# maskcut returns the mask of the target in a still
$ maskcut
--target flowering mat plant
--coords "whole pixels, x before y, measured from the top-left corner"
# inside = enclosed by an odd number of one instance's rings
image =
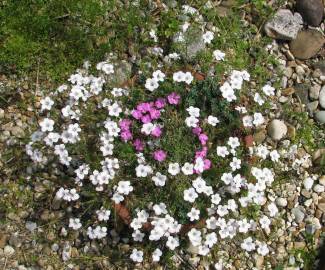
[[[31,140],[26,146],[26,151],[35,164],[48,169],[60,177],[61,181],[54,199],[70,209],[67,213],[67,225],[71,231],[78,231],[91,240],[101,241],[118,237],[133,245],[131,252],[123,255],[136,263],[141,263],[146,259],[153,264],[157,263],[165,256],[186,250],[211,259],[216,270],[228,266],[222,256],[216,256],[215,250],[229,252],[228,246],[235,247],[250,260],[250,254],[268,257],[275,253],[267,236],[276,229],[280,213],[272,188],[277,176],[274,167],[282,167],[282,159],[290,159],[286,155],[266,144],[258,144],[253,141],[253,132],[267,122],[264,109],[255,110],[275,95],[275,89],[269,82],[256,86],[257,90],[253,95],[247,94],[251,86],[251,77],[248,71],[229,68],[222,73],[209,72],[205,74],[195,71],[194,66],[183,65],[179,53],[165,54],[155,47],[150,56],[156,61],[154,66],[148,65],[146,70],[138,70],[132,79],[121,84],[113,83],[118,61],[112,56],[92,67],[88,62],[55,91],[41,100],[39,129],[32,134]],[[227,60],[227,55],[211,45],[215,34],[206,30],[201,37],[207,46],[206,53],[211,55],[211,68]],[[286,170],[298,171],[303,161]],[[187,32],[188,24],[182,31]]]

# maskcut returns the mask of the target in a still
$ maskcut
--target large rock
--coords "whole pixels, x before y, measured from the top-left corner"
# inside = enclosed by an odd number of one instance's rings
[[[319,102],[321,107],[325,109],[325,86],[323,86],[319,94]]]
[[[295,39],[298,33],[298,32],[302,27],[303,21],[301,16],[298,12],[293,15],[291,11],[287,9],[281,9],[276,12],[276,13],[273,18],[266,23],[264,28],[267,35],[275,39],[286,40],[290,40]]]
[[[268,134],[272,139],[277,141],[282,139],[287,133],[288,129],[286,125],[283,121],[277,119],[273,119],[269,124],[267,129],[268,133]]]
[[[306,30],[300,31],[295,39],[290,42],[290,49],[292,53],[295,57],[299,59],[304,60],[311,58],[317,54],[324,44],[325,40],[321,32],[312,29],[308,29]]]
[[[318,26],[321,22],[323,18],[324,12],[324,8],[323,4],[321,0],[297,0],[296,5],[297,10],[301,15],[306,23],[312,26]]]
[[[325,111],[317,111],[315,114],[315,118],[319,123],[324,124],[325,124]]]

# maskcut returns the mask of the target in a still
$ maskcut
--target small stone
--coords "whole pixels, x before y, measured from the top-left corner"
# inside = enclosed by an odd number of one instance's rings
[[[321,202],[323,203],[319,203],[317,207],[319,208],[317,209],[320,209],[324,214],[325,212],[325,202]]]
[[[292,76],[293,72],[292,68],[290,67],[286,67],[283,73],[287,78],[290,78]]]
[[[16,247],[21,247],[22,243],[22,237],[16,234],[12,234],[10,237],[9,242],[10,245]]]
[[[304,67],[298,66],[295,68],[297,74],[300,75],[301,75],[305,74],[305,70],[302,68]]]
[[[308,93],[311,86],[311,85],[307,83],[302,83],[304,84],[295,84],[294,87],[296,96],[298,96],[301,102],[306,105],[310,102],[308,97]]]
[[[290,96],[291,95],[294,93],[295,93],[295,89],[291,87],[289,88],[287,88],[281,91],[282,95],[286,96]]]
[[[295,39],[290,42],[290,49],[294,56],[299,59],[304,60],[311,58],[317,54],[324,44],[325,41],[323,36],[322,33],[316,30],[312,29],[308,29],[306,30],[300,31]]]
[[[253,135],[254,141],[257,143],[255,144],[259,144],[261,143],[265,140],[266,136],[266,129],[265,131],[264,129],[259,131]]]
[[[281,9],[276,12],[276,13],[273,18],[272,18],[266,23],[264,28],[267,35],[275,39],[286,40],[291,40],[296,38],[298,32],[302,27],[303,20],[300,14],[295,12],[294,16],[291,11],[287,9]]]
[[[321,107],[325,109],[325,86],[323,86],[319,93],[319,102]]]
[[[304,181],[303,183],[306,190],[310,190],[312,187],[314,183],[314,181],[311,177],[307,177]]]
[[[292,209],[292,213],[294,216],[296,222],[298,223],[302,222],[305,216],[304,212],[298,207],[296,207]]]
[[[325,111],[317,111],[315,114],[315,118],[319,123],[324,124],[325,124]]]
[[[6,234],[0,233],[0,248],[4,248],[4,247],[6,244],[8,237],[8,235]]]
[[[317,110],[319,103],[318,101],[312,101],[314,102],[309,102],[307,105],[307,109],[310,114],[310,115],[314,115],[312,114]]]
[[[27,230],[28,229],[31,233],[32,232],[37,228],[37,224],[34,222],[27,221],[25,226]]]
[[[325,191],[325,187],[323,185],[317,184],[316,184],[313,189],[316,193],[321,193]]]
[[[320,177],[319,180],[319,184],[323,185],[324,187],[325,185],[325,175],[324,175]]]
[[[277,198],[276,201],[277,206],[282,207],[286,207],[287,205],[287,200],[284,198]]]
[[[15,252],[14,248],[8,245],[7,244],[4,248],[4,255],[7,257],[11,257]]]
[[[297,10],[301,15],[305,22],[309,25],[317,27],[321,22],[323,18],[324,12],[324,8],[323,4],[321,0],[297,0],[296,5]]]
[[[259,255],[257,255],[255,260],[255,264],[257,269],[263,269],[264,257]]]
[[[310,88],[309,92],[309,96],[311,100],[318,100],[321,88],[321,86],[317,84],[315,85],[314,85]]]
[[[21,127],[17,126],[14,126],[11,130],[11,134],[16,137],[19,138],[23,138],[25,136],[25,132],[24,131]]]
[[[277,141],[282,139],[287,133],[288,130],[286,125],[285,124],[282,120],[274,119],[269,124],[267,130],[268,134],[272,139]]]
[[[313,224],[307,224],[305,229],[308,234],[314,234],[316,230],[316,226]]]
[[[306,245],[305,242],[294,242],[294,248],[297,249],[303,249],[305,246]]]

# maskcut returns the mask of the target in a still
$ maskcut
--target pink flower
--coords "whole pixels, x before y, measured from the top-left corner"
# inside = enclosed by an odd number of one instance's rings
[[[135,139],[133,143],[134,147],[135,147],[136,151],[143,151],[144,147],[144,143],[139,139]]]
[[[195,159],[200,158],[204,158],[207,154],[207,147],[202,147],[204,148],[200,151],[196,151],[195,155]]]
[[[203,133],[199,135],[199,139],[202,145],[206,145],[206,143],[208,140],[208,136],[205,134]]]
[[[162,133],[162,131],[160,127],[158,126],[156,126],[151,133],[152,136],[156,137],[160,137]]]
[[[132,113],[131,113],[134,118],[138,120],[142,117],[142,113],[138,110],[133,110]]]
[[[150,111],[151,107],[152,107],[150,103],[146,102],[144,102],[137,105],[137,110],[141,111],[143,113]]]
[[[156,150],[153,154],[154,159],[160,162],[165,160],[167,155],[165,151],[161,150]]]
[[[163,98],[158,98],[155,102],[155,104],[156,108],[160,109],[165,107],[166,103],[166,100]]]
[[[177,105],[180,101],[180,94],[179,96],[176,92],[172,92],[172,93],[167,96],[167,97],[169,104]]]
[[[155,109],[151,109],[149,112],[152,119],[159,119],[160,115],[160,111]]]
[[[204,162],[204,170],[207,170],[211,168],[211,161],[209,159],[205,159]]]
[[[151,122],[151,118],[150,115],[147,114],[147,115],[142,116],[141,119],[142,123],[147,124],[145,123],[150,123]]]
[[[128,119],[122,119],[119,123],[120,128],[123,130],[128,130],[130,127],[132,123],[132,121]]]
[[[199,127],[194,128],[192,130],[193,134],[198,135],[200,135],[202,131],[203,130]]]
[[[126,131],[121,132],[121,136],[122,140],[126,142],[127,141],[131,139],[132,139],[132,133],[128,130],[124,130]]]

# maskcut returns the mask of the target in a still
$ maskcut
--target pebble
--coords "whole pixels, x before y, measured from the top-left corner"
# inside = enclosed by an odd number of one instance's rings
[[[313,111],[314,112],[317,110],[319,103],[318,101],[312,101],[314,102],[309,102],[307,105],[308,113],[309,111],[310,115],[313,115]]]
[[[319,123],[324,124],[325,124],[325,110],[321,111],[317,111],[315,114],[315,118]]]
[[[325,185],[325,175],[324,175],[320,177],[319,180],[319,184],[323,185],[324,187]]]
[[[317,184],[316,184],[313,189],[316,193],[320,193],[324,192],[325,188],[323,185]]]
[[[287,199],[285,198],[277,198],[276,201],[277,206],[282,207],[286,207],[287,205]]]
[[[313,224],[307,224],[305,229],[308,234],[314,234],[316,230],[316,226]]]
[[[311,58],[317,54],[318,52],[322,47],[325,41],[323,36],[322,33],[316,30],[312,29],[308,29],[306,30],[300,31],[295,39],[290,42],[290,49],[292,53],[295,57],[299,59],[304,60]]]
[[[299,12],[306,23],[311,26],[318,26],[322,21],[324,13],[324,8],[323,4],[321,0],[297,0],[296,4],[296,8],[298,12]]]
[[[324,213],[325,213],[325,202],[320,203],[318,204],[318,208]]]
[[[12,247],[8,245],[7,244],[4,248],[4,254],[6,257],[10,257],[15,253],[15,249]]]
[[[309,91],[309,96],[311,100],[318,100],[319,98],[321,87],[320,85],[316,84],[312,86]]]
[[[37,224],[34,222],[27,221],[25,226],[27,230],[28,229],[31,233],[32,232],[37,228]]]
[[[307,177],[304,181],[303,183],[306,190],[310,190],[312,187],[314,183],[314,181],[311,177]]]
[[[280,9],[275,13],[274,17],[269,20],[265,25],[264,29],[267,35],[275,39],[286,40],[291,40],[296,38],[298,32],[302,27],[303,20],[302,19],[301,15],[298,13],[292,14],[291,10],[285,9]]]
[[[298,223],[302,222],[305,216],[304,212],[298,207],[296,207],[292,209],[292,213],[294,216],[296,222]]]
[[[282,120],[274,119],[269,123],[267,131],[268,131],[268,134],[272,139],[277,141],[282,139],[287,133],[288,129],[284,122]]]
[[[325,86],[323,86],[319,93],[319,102],[321,107],[325,109]]]

